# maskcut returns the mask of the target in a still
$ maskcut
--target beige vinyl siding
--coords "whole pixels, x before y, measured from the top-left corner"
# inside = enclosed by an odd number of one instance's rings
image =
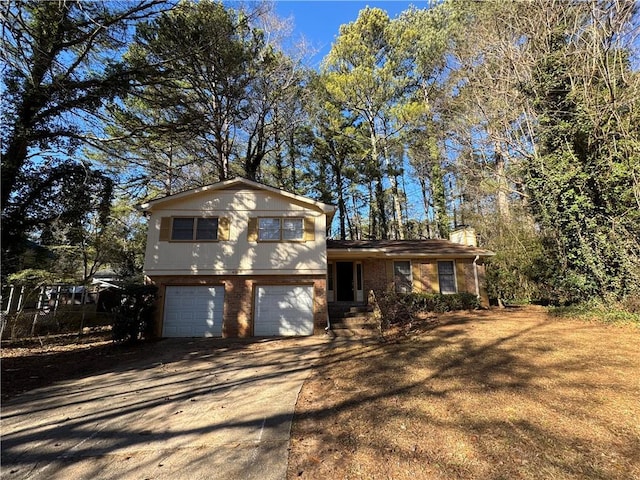
[[[257,190],[223,191],[200,194],[161,204],[156,211],[152,211],[149,220],[149,234],[145,260],[145,271],[147,275],[204,275],[255,274],[266,275],[276,272],[280,275],[326,275],[326,245],[325,241],[326,215],[312,205],[304,205]],[[171,217],[218,217],[218,242],[171,242]],[[304,240],[257,242],[257,221],[258,217],[291,218],[303,218]]]

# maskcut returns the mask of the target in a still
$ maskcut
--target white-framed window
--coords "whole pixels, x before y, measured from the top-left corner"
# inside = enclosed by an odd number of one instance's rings
[[[412,289],[412,281],[411,262],[408,260],[404,261],[394,261],[394,279],[395,289],[397,293],[411,293]]]
[[[295,217],[289,218],[268,217],[258,218],[258,240],[263,241],[300,240],[304,240],[304,219]]]
[[[440,292],[442,294],[453,294],[457,293],[457,285],[455,273],[455,262],[452,260],[448,261],[437,261],[438,269],[438,276]]]
[[[218,217],[176,217],[172,218],[171,240],[176,241],[214,241],[218,239]]]

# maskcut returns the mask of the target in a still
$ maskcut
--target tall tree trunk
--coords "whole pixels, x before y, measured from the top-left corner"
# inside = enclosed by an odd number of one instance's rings
[[[436,224],[436,234],[438,238],[447,238],[449,233],[449,220],[446,209],[446,194],[442,168],[438,160],[435,160],[431,166],[430,182],[431,184],[434,213]]]
[[[508,197],[508,187],[506,179],[505,166],[505,159],[502,150],[500,146],[496,146],[495,157],[495,173],[497,184],[497,188],[496,199],[498,212],[501,218],[508,219],[510,218],[510,209]]]
[[[7,205],[21,169],[27,160],[29,144],[33,141],[30,137],[36,124],[36,116],[45,106],[48,99],[46,89],[42,86],[46,74],[51,68],[57,56],[63,48],[65,29],[71,5],[51,2],[43,11],[40,20],[46,25],[45,34],[42,29],[34,29],[34,42],[30,68],[28,72],[29,81],[25,83],[24,92],[16,110],[15,121],[10,135],[6,154],[1,157],[2,171],[0,178],[0,207],[3,212]]]
[[[346,215],[347,215],[345,202],[344,199],[344,192],[343,179],[342,174],[339,168],[335,170],[336,186],[338,201],[339,224],[340,230],[340,239],[345,241],[346,237]]]
[[[300,193],[298,187],[297,180],[296,157],[296,144],[295,131],[293,128],[290,130],[289,139],[288,152],[290,161],[291,175],[291,183],[294,193]]]
[[[375,191],[376,215],[374,227],[379,227],[374,229],[369,233],[375,238],[388,239],[388,220],[386,214],[386,208],[384,200],[383,175],[379,157],[377,136],[375,129],[375,124],[372,116],[369,122],[370,132],[371,154],[371,163],[375,166],[376,170],[372,178],[376,183]]]
[[[166,176],[164,179],[165,195],[169,196],[172,192],[173,176],[174,175],[173,170],[173,143],[171,140],[169,147],[169,154],[167,160],[167,169]]]
[[[394,209],[395,231],[395,235],[397,239],[404,239],[404,224],[401,205],[400,202],[397,180],[394,169],[392,168],[387,145],[385,141],[383,149],[385,167],[391,186],[392,201]]]
[[[382,175],[377,175],[376,180],[375,178],[376,184],[375,192],[378,221],[378,232],[376,232],[374,238],[387,239],[389,238],[389,230],[388,219],[386,215],[385,196],[382,179]]]
[[[508,196],[508,186],[506,178],[506,162],[508,155],[504,150],[499,138],[500,138],[494,127],[488,125],[487,132],[492,140],[493,146],[493,153],[494,165],[493,174],[495,179],[496,191],[496,207],[500,217],[506,219],[510,219],[510,208]]]

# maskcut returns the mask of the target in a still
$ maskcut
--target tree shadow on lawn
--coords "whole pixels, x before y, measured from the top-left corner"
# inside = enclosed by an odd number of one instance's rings
[[[610,351],[606,356],[600,351],[609,347],[597,326],[527,317],[520,312],[498,319],[489,311],[479,316],[453,315],[415,335],[381,344],[337,349],[327,364],[321,363],[311,381],[316,399],[305,398],[305,384],[294,427],[294,445],[289,477],[317,478],[341,472],[358,472],[364,478],[564,478],[619,479],[640,478],[640,435],[638,399],[640,385],[629,382],[629,373],[638,375],[639,355],[620,362],[620,352]],[[565,344],[566,336],[592,334],[591,343],[574,336]],[[615,409],[627,412],[622,417]]]

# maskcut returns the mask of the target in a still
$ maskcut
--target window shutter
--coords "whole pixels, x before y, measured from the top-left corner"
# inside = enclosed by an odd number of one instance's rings
[[[309,218],[304,218],[304,240],[307,241],[314,241],[315,239],[315,219],[311,217],[307,217]]]
[[[417,292],[424,292],[425,290],[422,279],[421,273],[421,264],[416,262],[412,262],[412,278],[413,280],[412,291]]]
[[[258,239],[258,218],[249,218],[248,227],[248,241],[252,242],[256,242]]]
[[[456,269],[457,291],[460,292],[466,292],[467,290],[465,271],[465,264],[461,261],[456,261],[455,264]]]
[[[230,222],[229,218],[223,217],[218,218],[218,240],[223,241],[229,240],[230,232]]]
[[[394,290],[395,286],[394,287],[395,282],[394,275],[394,268],[393,261],[389,260],[388,259],[385,263],[387,286],[388,289]]]
[[[162,217],[161,220],[160,226],[159,241],[169,241],[171,237],[172,217]]]
[[[438,264],[434,261],[427,264],[428,268],[428,277],[430,281],[429,285],[430,285],[429,293],[439,293],[439,282],[437,265]]]

